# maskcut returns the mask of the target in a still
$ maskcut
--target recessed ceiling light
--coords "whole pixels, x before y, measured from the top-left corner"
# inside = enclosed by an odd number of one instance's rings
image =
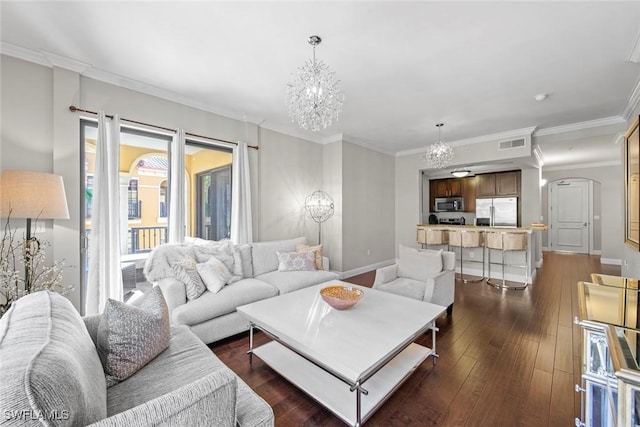
[[[544,101],[548,96],[549,95],[545,93],[541,93],[534,96],[534,99],[539,102]]]

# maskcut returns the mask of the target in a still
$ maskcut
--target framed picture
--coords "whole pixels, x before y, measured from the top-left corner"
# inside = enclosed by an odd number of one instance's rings
[[[626,133],[624,141],[624,163],[625,175],[624,179],[625,187],[625,202],[624,206],[625,220],[625,243],[636,250],[640,250],[640,133],[639,126],[640,116],[633,123]]]

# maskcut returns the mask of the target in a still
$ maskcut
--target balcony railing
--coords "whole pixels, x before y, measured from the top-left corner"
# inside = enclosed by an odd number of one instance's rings
[[[128,218],[129,220],[136,219],[140,219],[141,217],[142,205],[142,201],[138,200],[128,200]]]
[[[167,238],[168,226],[142,226],[140,227],[133,227],[129,228],[129,237],[128,254],[140,253],[149,252],[154,248],[162,244],[167,242]]]

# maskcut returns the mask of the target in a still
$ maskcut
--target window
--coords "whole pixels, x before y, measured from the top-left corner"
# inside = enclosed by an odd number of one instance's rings
[[[129,178],[121,184],[120,190],[122,211],[121,225],[128,228],[120,233],[127,238],[122,244],[122,262],[136,262],[136,268],[140,270],[148,253],[157,246],[167,241],[170,205],[173,201],[171,194],[171,175],[176,172],[170,170],[170,148],[172,135],[149,132],[122,126],[120,138],[120,174]],[[231,200],[231,173],[232,153],[230,149],[212,145],[203,140],[187,140],[185,151],[185,170],[177,172],[185,174],[185,199],[177,202],[185,208],[185,227],[187,236],[218,240],[230,236]],[[95,217],[92,206],[97,129],[97,122],[83,120],[81,128],[81,142],[84,170],[81,190],[85,195],[85,205],[83,223],[86,240],[83,253],[83,262],[86,267],[90,256],[87,251],[91,228],[91,219]]]
[[[128,186],[128,220],[137,219],[141,218],[142,203],[139,199],[138,194],[138,179],[130,179]]]
[[[158,218],[168,218],[168,210],[167,187],[167,180],[163,180],[160,184],[159,193],[159,211]]]
[[[220,168],[201,173],[197,175],[197,195],[198,193],[197,228],[199,237],[209,240],[218,240],[230,237],[231,209],[231,166],[225,166]]]

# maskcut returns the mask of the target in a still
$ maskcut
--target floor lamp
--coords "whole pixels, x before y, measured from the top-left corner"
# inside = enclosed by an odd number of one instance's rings
[[[0,213],[3,218],[26,218],[25,260],[30,259],[39,252],[39,243],[36,237],[32,237],[32,219],[69,219],[69,214],[63,180],[62,176],[47,173],[19,170],[3,170],[0,179]],[[25,261],[25,286],[29,286],[29,263]]]
[[[321,231],[322,223],[329,219],[334,213],[334,201],[328,193],[319,190],[306,197],[305,202],[305,209],[309,217],[319,224],[318,229],[318,244],[321,244]]]

